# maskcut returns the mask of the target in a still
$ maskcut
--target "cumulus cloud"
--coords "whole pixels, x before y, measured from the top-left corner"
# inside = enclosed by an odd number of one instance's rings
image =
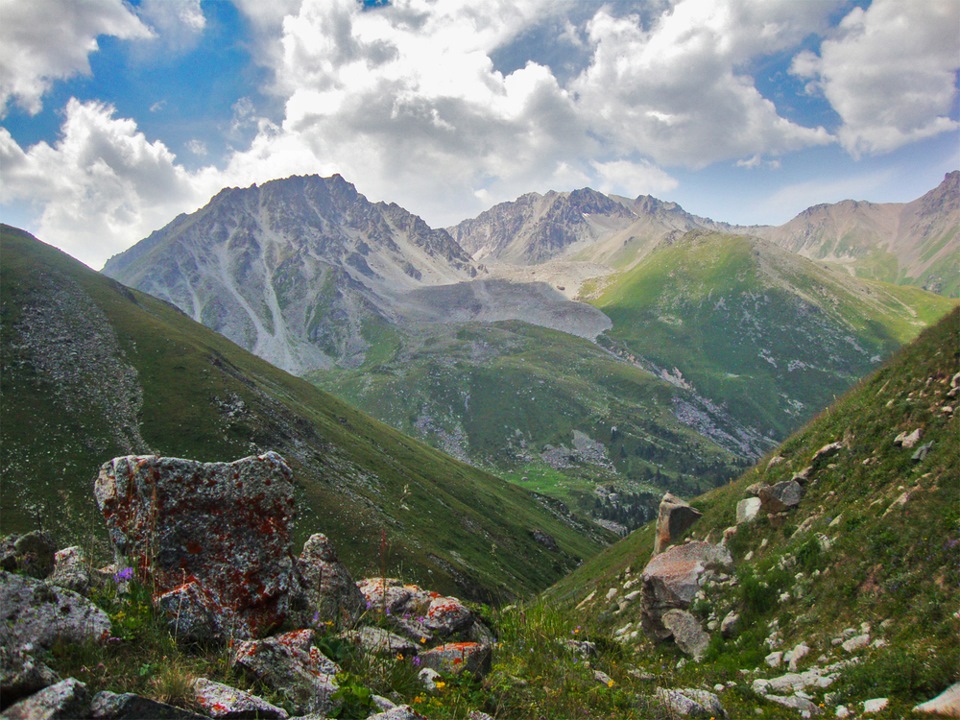
[[[644,194],[659,194],[675,189],[678,185],[677,180],[660,168],[648,162],[635,162],[627,160],[617,160],[606,162],[596,162],[592,164],[599,178],[598,188],[601,192],[633,196]]]
[[[956,75],[960,65],[957,49],[957,31],[960,26],[960,4],[953,0],[927,0],[923,2],[900,2],[896,0],[875,0],[868,9],[855,8],[841,22],[832,37],[822,42],[820,57],[809,51],[799,54],[792,63],[791,72],[809,81],[808,90],[821,91],[844,122],[837,135],[843,146],[854,155],[883,152],[960,127],[949,115],[957,94]]]
[[[116,118],[113,107],[93,102],[87,103],[71,100],[66,106],[61,138],[53,145],[41,142],[23,151],[4,127],[0,129],[0,202],[28,201],[42,208],[37,229],[40,236],[93,267],[100,267],[109,256],[122,250],[169,221],[180,212],[194,209],[219,188],[219,177],[211,167],[191,175],[176,163],[176,158],[162,142],[149,142],[131,119]]]
[[[32,115],[42,110],[42,97],[55,81],[90,72],[88,55],[98,50],[97,37],[105,34],[124,39],[147,38],[152,33],[121,0],[87,0],[83,2],[63,2],[59,0],[32,0],[28,2],[13,2],[6,0],[2,4],[2,21],[0,25],[0,117],[4,116],[11,99]]]
[[[202,10],[200,0],[143,0],[138,8],[139,15],[155,32],[154,38],[164,50],[179,53],[187,52],[195,47],[206,26],[206,19]]]

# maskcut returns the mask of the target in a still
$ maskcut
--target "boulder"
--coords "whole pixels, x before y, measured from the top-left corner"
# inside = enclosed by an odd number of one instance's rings
[[[7,648],[21,648],[28,645],[39,648],[49,648],[58,640],[79,644],[91,640],[97,641],[109,637],[111,628],[110,620],[104,612],[84,597],[72,591],[47,584],[31,577],[0,571],[0,608],[3,608],[4,622],[0,623],[0,646]]]
[[[939,695],[913,708],[914,712],[927,714],[951,718],[960,718],[960,681],[952,685]]]
[[[94,581],[94,577],[90,571],[83,553],[82,549],[76,546],[72,546],[58,551],[54,554],[53,569],[51,575],[46,579],[48,583],[77,592],[82,595],[87,595]]]
[[[822,463],[838,454],[844,447],[843,443],[838,441],[823,446],[815,453],[811,461],[811,465],[815,468],[818,468]]]
[[[7,705],[60,681],[61,679],[53,670],[37,660],[22,648],[2,644],[0,648],[0,697],[3,705]]]
[[[655,554],[659,553],[691,526],[703,514],[691,507],[688,503],[670,493],[666,493],[660,503],[656,531],[654,550]]]
[[[242,720],[246,718],[257,718],[263,720],[286,720],[289,716],[285,710],[274,705],[259,697],[230,686],[200,677],[193,683],[197,703],[208,717],[220,720]],[[146,714],[141,717],[154,717]]]
[[[149,699],[132,693],[119,694],[107,691],[103,691],[94,696],[91,706],[90,717],[94,720],[143,720],[147,718],[151,720],[202,720],[204,716],[176,707]]]
[[[342,635],[343,639],[353,642],[366,653],[379,655],[392,656],[400,655],[405,656],[417,654],[419,647],[414,641],[390,632],[382,628],[366,626],[354,631],[350,631]]]
[[[788,663],[788,666],[791,671],[796,671],[800,661],[809,654],[810,648],[806,643],[801,642],[792,649],[784,654],[783,660]]]
[[[672,633],[674,642],[680,650],[698,661],[703,657],[710,643],[710,636],[702,628],[697,618],[687,611],[678,609],[672,609],[663,613],[661,620],[663,626]]]
[[[863,702],[863,714],[873,714],[882,711],[888,707],[889,703],[888,698],[873,698]]]
[[[383,712],[368,716],[367,720],[426,720],[426,717],[418,712],[408,705],[402,705],[390,709]]]
[[[491,666],[492,652],[490,647],[472,642],[447,643],[419,654],[421,665],[444,674],[456,674],[466,670],[477,676],[485,676],[489,671]]]
[[[912,448],[919,442],[922,433],[920,428],[917,428],[909,433],[905,431],[898,434],[894,440],[894,445],[908,449]]]
[[[757,497],[749,497],[738,502],[736,509],[736,524],[740,524],[752,522],[758,516],[761,506],[762,501]]]
[[[794,480],[787,480],[761,489],[759,495],[762,509],[769,514],[785,511],[798,506],[803,495],[803,489],[799,483]]]
[[[233,658],[233,665],[250,673],[292,704],[298,714],[329,714],[339,706],[333,697],[338,688],[335,676],[341,669],[326,657],[313,645],[314,630],[304,629],[259,640],[250,640],[240,643]]]
[[[331,541],[324,534],[314,534],[306,542],[296,564],[300,573],[306,608],[309,615],[301,625],[318,626],[322,623],[332,622],[338,627],[351,626],[359,619],[364,609],[365,600],[349,572],[339,559]]]
[[[95,485],[95,495],[118,555],[127,558],[141,573],[149,574],[159,597],[175,592],[160,605],[171,612],[171,626],[181,617],[190,621],[172,628],[178,638],[197,640],[262,637],[288,617],[291,599],[299,596],[300,588],[291,551],[291,536],[294,507],[292,473],[279,454],[270,452],[229,463],[206,463],[154,456],[120,456],[103,465]]]
[[[3,713],[4,720],[72,720],[76,718],[84,718],[89,715],[90,705],[89,693],[85,684],[73,678],[69,678],[44,689],[7,708]]]
[[[763,696],[766,700],[797,711],[800,713],[801,717],[808,718],[821,714],[821,710],[816,704],[805,698],[796,695],[788,696],[780,696],[768,694]]]
[[[37,530],[21,535],[12,535],[4,538],[0,552],[0,569],[25,574],[37,579],[44,579],[50,574],[53,568],[56,545],[51,535],[45,531]]]
[[[727,717],[726,712],[722,706],[718,697],[714,693],[697,689],[675,689],[657,688],[655,694],[661,704],[671,712],[684,717],[705,718],[720,718]]]
[[[723,619],[720,626],[721,633],[724,638],[729,638],[735,635],[739,632],[741,621],[740,615],[734,611],[730,611]]]
[[[643,571],[641,591],[641,623],[647,634],[658,639],[665,640],[671,638],[673,633],[662,624],[662,615],[670,609],[686,609],[694,598],[708,569],[715,567],[729,567],[732,563],[731,555],[725,547],[695,540],[685,544],[671,547],[652,558]]]

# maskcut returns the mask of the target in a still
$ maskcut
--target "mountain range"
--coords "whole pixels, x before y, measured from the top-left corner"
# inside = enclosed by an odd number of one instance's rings
[[[869,273],[853,261],[902,250],[896,277],[926,277],[958,258],[957,173],[951,173],[940,187],[908,206],[863,205],[861,215],[894,234],[913,232],[913,240],[894,245],[871,241],[841,252],[824,221],[801,249],[805,254],[842,259],[843,264],[811,259],[781,247],[814,227],[795,218],[793,235],[782,228],[742,228],[691,215],[677,205],[644,195],[632,201],[586,189],[564,193],[528,194],[448,230],[431,230],[422,220],[393,204],[371,203],[343,178],[295,177],[246,188],[224,190],[195,214],[182,216],[106,264],[104,274],[174,304],[192,317],[277,366],[305,378],[380,419],[470,463],[496,471],[532,489],[550,493],[588,514],[624,515],[624,498],[633,498],[631,527],[649,516],[662,489],[692,494],[722,482],[782,439],[952,305],[943,296],[855,276]],[[808,211],[811,218],[846,217],[841,204]],[[891,217],[911,220],[890,230]],[[904,247],[936,247],[910,255]]]

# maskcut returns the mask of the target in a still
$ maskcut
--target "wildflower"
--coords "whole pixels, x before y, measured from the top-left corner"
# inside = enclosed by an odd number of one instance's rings
[[[401,661],[404,659],[402,654],[401,653],[397,653],[395,657],[396,661],[400,662]]]
[[[319,611],[318,611],[314,613],[312,620],[312,624],[317,624],[319,621]]]
[[[412,662],[415,667],[419,667],[421,663],[421,659],[418,657],[414,657]]]
[[[427,641],[426,637],[421,637],[420,639],[420,643],[424,645]]]
[[[607,686],[608,688],[612,688],[615,684],[615,681],[611,679],[607,682]]]
[[[415,704],[419,704],[423,702],[423,697],[419,695],[418,695],[413,698],[413,703]]]
[[[133,576],[133,570],[130,566],[122,569],[115,573],[113,577],[114,581],[118,584],[131,580]]]
[[[573,631],[572,629],[572,634],[579,634],[581,631],[581,626],[578,625]]]
[[[435,683],[435,685],[436,689],[441,690],[446,687],[446,683],[443,681],[439,681]]]

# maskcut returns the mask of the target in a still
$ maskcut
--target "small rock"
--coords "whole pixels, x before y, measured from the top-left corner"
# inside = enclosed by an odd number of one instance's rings
[[[94,579],[89,570],[81,547],[74,546],[55,552],[53,570],[47,581],[50,584],[65,588],[86,596]]]
[[[888,698],[874,698],[863,702],[863,712],[866,714],[871,714],[879,712],[885,709],[889,704]]]
[[[870,634],[860,634],[862,635],[857,635],[843,642],[841,646],[847,653],[852,653],[862,649],[868,646],[870,642]]]
[[[341,637],[354,643],[367,653],[387,656],[406,655],[415,655],[419,649],[416,643],[409,639],[395,634],[379,627],[365,626],[357,630],[344,633]]]
[[[842,705],[837,705],[835,712],[835,716],[838,718],[845,718],[850,716],[851,712],[846,706]]]
[[[368,716],[367,720],[426,720],[425,716],[419,713],[408,705],[402,705],[390,709],[380,713]]]
[[[814,455],[811,461],[811,465],[815,467],[819,464],[839,453],[844,447],[843,442],[836,442],[830,443],[820,448]]]
[[[809,700],[795,695],[787,697],[767,694],[762,696],[767,700],[788,708],[799,711],[800,715],[805,718],[809,718],[820,714],[820,708],[815,704]]]
[[[939,695],[928,701],[914,707],[914,711],[922,713],[952,718],[960,718],[960,681],[952,685]]]
[[[301,575],[304,596],[308,609],[303,623],[315,627],[324,622],[332,622],[337,626],[351,626],[358,620],[364,609],[365,599],[347,569],[340,561],[331,541],[324,534],[316,533],[307,540],[296,563]]]
[[[750,497],[739,501],[736,508],[736,521],[738,525],[751,522],[758,516],[762,502],[759,497]]]
[[[245,718],[259,718],[265,720],[286,720],[289,716],[285,710],[274,705],[259,697],[230,686],[200,677],[195,681],[194,686],[197,702],[207,715],[218,720],[241,720]]]
[[[725,639],[733,636],[739,631],[740,621],[740,615],[734,611],[730,611],[723,619],[720,626],[721,633]]]
[[[595,681],[602,685],[606,685],[608,687],[613,687],[614,683],[613,679],[605,673],[599,670],[594,669],[593,674]]]
[[[442,679],[442,675],[434,669],[427,667],[420,670],[417,677],[427,690],[431,691],[436,690],[436,683]]]
[[[764,488],[760,492],[761,507],[769,514],[785,511],[797,506],[800,502],[803,495],[803,488],[794,480],[789,480]]]
[[[920,428],[918,428],[909,433],[905,431],[899,434],[894,440],[894,445],[908,449],[913,448],[921,438],[921,432]]]
[[[918,447],[911,457],[912,461],[919,462],[924,460],[933,446],[933,442],[929,442]]]
[[[782,663],[784,653],[781,651],[774,651],[767,655],[764,659],[765,664],[771,668],[775,668],[779,667]]]
[[[73,678],[69,678],[44,689],[7,708],[3,713],[4,720],[68,720],[74,718],[84,718],[89,715],[90,707],[89,693],[85,684]]]
[[[686,688],[676,689],[656,688],[655,695],[665,708],[672,712],[682,716],[725,718],[727,714],[716,694],[703,690]]]

